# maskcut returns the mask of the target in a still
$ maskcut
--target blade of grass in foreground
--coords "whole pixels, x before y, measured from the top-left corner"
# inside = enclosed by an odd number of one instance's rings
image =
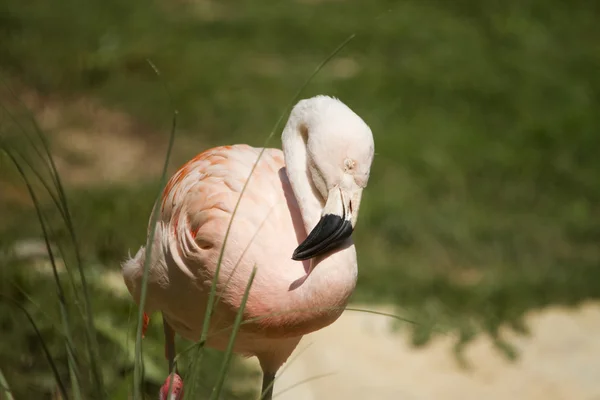
[[[15,158],[19,158],[24,164],[34,175],[44,188],[61,215],[64,222],[66,215],[60,200],[43,175],[44,171],[41,171],[36,168],[36,164],[31,158],[26,156],[25,152],[21,151],[10,143],[10,139],[3,138],[4,146],[9,147],[15,156]],[[38,158],[50,173],[52,183],[56,184],[51,168],[48,165],[44,156],[27,130],[16,115],[4,104],[0,102],[0,107],[18,128],[20,133],[27,138],[31,148],[33,148]],[[59,243],[55,243],[59,246],[59,252],[61,257],[64,261],[73,293],[76,305],[82,317],[85,318],[85,312],[81,309],[74,277],[70,267],[68,268],[67,258]],[[4,83],[9,90],[8,85]]]
[[[306,383],[319,379],[335,375],[337,373],[331,372],[329,373],[325,373],[310,377],[302,380],[286,388],[279,392],[275,395],[272,397],[274,398],[299,386]],[[260,400],[262,400],[264,396],[261,396]]]
[[[378,315],[399,321],[415,325],[419,325],[418,322],[394,314],[352,307],[322,307],[320,308],[294,309],[278,312],[270,313],[243,321],[241,321],[237,329],[245,324],[256,322],[266,318],[299,312],[308,311],[336,311],[343,309],[346,311],[351,311],[370,314]],[[194,343],[178,353],[175,357],[175,364],[179,363],[179,359],[190,352],[198,349],[199,343]],[[219,335],[232,329],[234,326],[233,324],[212,333],[214,335]],[[299,353],[286,364],[281,371],[280,375],[299,357],[301,353]],[[447,336],[451,334],[441,329],[437,333]],[[189,388],[186,384],[186,396]],[[190,393],[195,389],[194,387]]]
[[[316,66],[314,70],[296,92],[280,115],[274,126],[266,139],[254,165],[249,174],[249,176],[244,185],[241,191],[240,196],[232,214],[232,217],[226,233],[224,242],[226,243],[231,223],[236,212],[241,198],[245,191],[248,183],[259,161],[267,147],[268,144],[278,130],[284,117],[288,114],[302,92],[310,83],[321,69],[343,49],[347,45],[352,41],[357,34],[352,34],[330,53],[320,64]],[[218,272],[220,269],[220,265],[225,245],[224,245],[220,254],[215,275],[218,276]],[[225,284],[226,289],[239,263],[239,260]],[[219,302],[221,296],[219,293],[213,307]],[[240,261],[245,253],[245,249],[240,259]],[[248,243],[247,249],[250,245]]]
[[[166,182],[166,176],[175,136],[178,111],[174,109],[168,147],[161,176],[159,190],[154,205],[150,223],[150,231],[146,245],[140,296],[139,303],[136,338],[134,361],[134,381],[133,396],[134,400],[142,400],[141,386],[143,376],[142,343],[142,332],[144,308],[147,291],[147,284],[149,273],[149,267],[152,255],[152,250],[154,246],[154,239],[160,208],[161,195],[164,189]],[[162,78],[159,70],[150,60],[146,60],[158,77]],[[161,80],[173,106],[173,100],[168,85],[161,78]]]
[[[18,290],[19,294],[25,298],[32,306],[36,308],[37,312],[41,314],[52,327],[54,332],[61,334],[63,333],[51,322],[52,318],[45,313],[43,309],[35,301],[17,282],[13,281],[10,283]],[[75,352],[67,342],[66,348],[67,354],[72,364],[75,364]],[[69,373],[71,379],[79,379],[76,374],[77,372],[69,364]],[[81,398],[81,394],[78,390],[73,395],[75,399]],[[73,390],[77,390],[78,388],[72,388]]]
[[[37,336],[42,347],[42,349],[51,368],[55,379],[59,387],[59,389],[64,400],[68,400],[67,391],[58,371],[56,364],[53,359],[47,346],[45,341],[34,320],[28,311],[21,305],[12,299],[0,294],[0,298],[3,298],[22,311],[25,315],[34,329],[36,336]]]
[[[236,337],[243,318],[243,314],[248,298],[250,290],[256,274],[256,265],[251,273],[239,308],[235,319],[233,328],[224,357],[216,386],[213,389],[210,400],[218,400],[224,383],[231,358]]]
[[[12,392],[4,375],[1,369],[0,370],[0,399],[13,400],[14,400],[14,397],[12,396]]]
[[[68,359],[68,366],[72,389],[74,399],[81,399],[81,390],[79,386],[80,379],[77,367],[76,356],[70,329],[66,329],[63,333],[66,341],[65,345]],[[35,167],[33,162],[26,157],[24,153],[17,150],[18,149],[11,148],[9,157],[14,163],[18,163],[17,156],[21,159],[24,164],[34,175],[43,186],[64,219],[65,215],[60,202],[40,172]],[[58,286],[59,298],[64,300],[60,303],[62,324],[65,327],[69,326],[66,304],[66,297],[57,275],[54,255],[49,253],[55,280]],[[75,296],[75,304],[80,313],[81,317],[85,318],[84,314],[77,299],[77,291],[74,277],[70,268],[67,267],[67,258],[60,243],[57,243],[60,255],[65,264],[73,296]],[[27,133],[25,129],[18,120],[7,108],[3,106],[6,112],[20,128],[23,133]],[[40,220],[47,248],[48,249],[49,239],[47,235],[47,231],[42,220]],[[31,146],[35,148],[37,154],[40,158],[44,158],[30,137],[26,134],[29,140]],[[39,201],[34,200],[34,205],[40,216],[41,211]],[[25,181],[24,169],[20,172]],[[26,182],[30,188],[34,187],[31,183]],[[7,145],[4,146],[6,152]]]
[[[347,311],[359,312],[383,316],[402,322],[418,325],[420,323],[394,314],[365,309],[349,307],[329,307],[327,308],[293,309],[285,311],[270,313],[243,321],[239,325],[241,326],[245,324],[255,322],[265,318],[293,313],[305,311],[324,310],[338,310],[342,308]],[[193,343],[175,355],[174,361],[176,365],[182,357],[193,351],[197,350],[199,343]],[[282,369],[280,375],[298,358],[305,349],[304,349],[289,361]],[[234,325],[228,326],[212,333],[214,335],[219,335],[232,329]],[[186,395],[193,393],[195,389],[190,387],[186,381]],[[450,335],[444,330],[439,330],[439,333],[443,335]]]
[[[92,373],[94,385],[93,396],[102,399],[106,398],[106,394],[102,376],[100,369],[99,356],[99,348],[95,328],[93,312],[90,299],[88,286],[83,267],[82,257],[71,214],[68,206],[67,199],[61,180],[49,148],[49,145],[43,133],[36,123],[37,132],[42,142],[51,167],[52,173],[55,178],[56,185],[63,208],[65,219],[64,221],[67,227],[76,257],[76,265],[78,269],[83,293],[84,305],[84,316],[86,337],[90,368]]]
[[[81,390],[79,384],[80,380],[77,367],[76,356],[74,349],[66,303],[66,297],[59,278],[57,272],[55,257],[50,247],[48,233],[41,211],[41,206],[37,198],[33,193],[33,186],[26,177],[22,168],[18,165],[17,168],[25,181],[35,206],[43,233],[46,246],[52,266],[54,277],[58,292],[62,323],[64,330],[65,344],[68,360],[68,367],[71,380],[72,392],[75,399],[81,399]],[[26,165],[43,184],[45,188],[55,201],[56,199],[52,196],[52,192],[39,173],[28,160],[24,157],[22,153],[17,152]],[[12,152],[4,148],[9,157],[16,165],[18,162]],[[71,271],[67,268],[68,275],[73,289],[75,289],[75,284]],[[60,249],[62,259],[65,260],[64,252]]]
[[[337,47],[320,63],[300,87],[291,99],[284,110],[283,110],[274,126],[266,139],[254,165],[250,172],[248,177],[241,191],[240,196],[232,214],[232,217],[225,236],[224,244],[219,257],[215,276],[218,276],[218,272],[220,271],[220,265],[225,246],[233,218],[250,179],[263,154],[266,149],[268,144],[278,130],[283,119],[291,110],[291,109],[298,99],[303,90],[307,87],[321,69],[333,58],[348,44],[352,41],[357,34],[352,34]],[[227,281],[225,287],[226,289],[228,287],[231,277],[237,267],[237,263],[233,271]],[[217,305],[222,295],[218,295],[213,307]],[[209,304],[211,304],[209,298]]]
[[[36,169],[33,162],[22,152],[15,149],[11,149],[12,152],[22,160],[26,167],[28,167],[33,173],[37,179],[43,186],[46,191],[50,196],[54,204],[59,211],[64,222],[65,213],[62,207],[62,204],[41,174],[41,172]],[[66,253],[60,243],[54,243],[58,248],[59,255],[64,262],[72,291],[75,298],[75,304],[82,318],[85,318],[85,311],[81,309],[80,302],[78,296],[76,282],[72,270],[68,266]]]
[[[286,107],[282,112],[266,140],[243,186],[231,216],[225,235],[222,247],[220,251],[210,291],[203,322],[203,326],[200,338],[196,348],[196,354],[193,356],[190,371],[186,374],[192,378],[191,387],[193,391],[196,387],[196,380],[199,375],[199,368],[202,359],[204,346],[207,340],[210,322],[216,303],[216,289],[221,265],[231,228],[240,203],[252,176],[265,150],[268,143],[277,131],[284,117],[288,114],[302,92],[322,68],[350,42],[356,35],[352,34],[333,50],[315,69],[290,100]]]
[[[233,331],[237,332],[242,325],[258,321],[265,318],[299,312],[320,310],[327,311],[336,311],[342,309],[349,311],[378,315],[399,321],[415,325],[419,325],[418,322],[399,316],[399,315],[371,310],[352,307],[323,307],[321,308],[293,309],[280,312],[276,312],[270,313],[243,321],[242,320]],[[176,355],[174,360],[176,365],[178,363],[181,357],[197,349],[200,344],[198,343],[193,343]],[[231,330],[237,325],[233,324],[212,333],[214,335],[219,335]],[[281,371],[280,375],[296,360],[305,349],[304,349],[288,362]],[[185,395],[188,396],[195,392],[197,386],[189,387],[186,381],[186,388]],[[444,330],[439,330],[438,333],[449,336],[450,334]],[[192,384],[196,385],[195,379],[191,381]],[[309,380],[318,378],[319,377],[314,377],[309,379]],[[184,398],[188,399],[191,397],[186,397]]]
[[[74,348],[71,335],[72,329],[70,325],[70,319],[68,313],[67,303],[58,272],[56,261],[50,242],[48,230],[41,210],[41,206],[37,197],[34,192],[33,187],[23,169],[9,148],[3,147],[3,149],[15,166],[24,181],[35,208],[42,231],[47,251],[51,264],[58,297],[61,316],[64,331],[64,335],[66,342],[65,344],[68,356],[69,370],[71,374],[71,382],[74,396],[80,397],[81,391],[79,384],[76,361],[73,352]]]
[[[21,152],[14,148],[12,149],[28,166],[42,184],[50,196],[53,202],[57,207],[63,218],[65,217],[62,205],[54,192],[38,170],[33,167],[33,163]],[[32,138],[27,132],[26,128],[20,123],[18,119],[4,104],[0,104],[0,106],[5,113],[9,116],[15,125],[17,125],[20,130],[28,140],[32,148],[34,149],[40,160],[44,160],[45,158],[35,144]]]
[[[73,245],[76,259],[76,264],[79,272],[84,301],[84,313],[85,329],[90,368],[92,373],[94,386],[93,395],[102,399],[106,397],[98,360],[99,356],[98,344],[93,319],[93,315],[87,282],[83,269],[81,254],[71,215],[63,185],[51,152],[48,141],[32,114],[28,112],[30,121],[34,127],[34,129],[41,142],[46,157],[41,157],[47,166],[58,193],[58,197],[62,205],[62,215]],[[12,90],[8,85],[4,79],[2,79],[4,85],[11,95],[15,99],[20,103],[23,108],[27,110],[27,107]],[[68,262],[64,259],[65,264]],[[33,146],[37,150],[37,146]]]

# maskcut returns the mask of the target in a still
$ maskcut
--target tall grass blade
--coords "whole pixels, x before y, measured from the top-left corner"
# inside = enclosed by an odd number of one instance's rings
[[[25,165],[31,170],[37,179],[42,184],[46,191],[50,196],[55,206],[56,206],[64,220],[65,214],[61,203],[40,172],[34,167],[34,163],[30,160],[21,152],[13,148],[11,151],[20,158]],[[56,243],[61,258],[64,262],[73,293],[75,300],[75,304],[83,319],[85,312],[81,308],[77,290],[77,286],[75,280],[72,270],[68,266],[66,254],[60,243]]]
[[[265,150],[268,143],[277,131],[284,117],[288,114],[302,92],[322,68],[352,40],[356,35],[352,34],[333,50],[314,70],[300,87],[288,103],[286,107],[282,112],[267,138],[243,186],[231,216],[225,235],[222,247],[218,258],[214,276],[212,282],[203,322],[203,328],[196,349],[196,353],[192,360],[192,364],[188,376],[192,375],[192,389],[196,387],[195,379],[198,374],[198,367],[201,363],[203,352],[202,352],[208,336],[209,326],[213,311],[216,304],[216,288],[220,271],[221,264],[233,222],[243,196],[254,172]]]
[[[256,274],[256,265],[251,273],[239,308],[236,315],[233,328],[224,357],[216,385],[213,390],[210,400],[217,400],[221,392],[227,373],[228,368],[231,360],[235,340],[241,324],[245,307],[247,302],[250,290]]]
[[[238,208],[238,206],[254,171],[268,144],[278,130],[284,117],[288,114],[302,92],[310,83],[321,69],[351,41],[356,35],[352,34],[333,50],[315,69],[296,92],[280,115],[277,121],[268,136],[259,154],[242,189],[227,230],[225,235],[224,244],[219,257],[215,274],[217,277],[219,272],[222,258],[232,222]],[[209,296],[208,306],[212,304]],[[220,300],[220,294],[215,304]],[[226,288],[229,282],[229,278],[226,284]],[[211,296],[213,292],[211,286]],[[214,278],[213,283],[217,281]],[[205,322],[208,320],[205,317]]]
[[[34,306],[41,315],[45,318],[48,323],[51,319],[29,294],[15,282],[13,280],[12,284],[27,301]],[[69,373],[72,383],[75,379],[79,380],[80,379],[77,375],[77,371],[71,367],[76,364],[75,358],[75,354],[74,349],[70,346],[67,340],[66,347],[67,355],[69,359]],[[79,387],[72,384],[73,396],[76,400],[77,399],[81,398],[81,392],[79,391]],[[59,329],[58,331],[59,334],[63,334]],[[55,328],[55,324],[51,324],[52,327]]]
[[[72,392],[75,399],[81,399],[80,376],[78,371],[76,357],[72,337],[70,330],[70,326],[67,315],[66,306],[61,305],[61,309],[62,321],[64,328],[65,341],[65,345],[67,353],[68,365],[71,382]]]
[[[78,376],[75,358],[72,352],[74,348],[72,340],[70,323],[68,313],[67,303],[56,265],[56,260],[50,242],[48,230],[41,210],[41,206],[30,182],[21,166],[10,149],[3,147],[3,149],[15,166],[24,181],[35,208],[42,231],[46,247],[49,257],[57,290],[61,317],[64,330],[64,336],[66,340],[66,345],[69,356],[69,367],[73,372],[73,377]],[[75,393],[80,393],[79,383],[78,379],[73,379],[72,384]]]
[[[44,187],[50,196],[53,202],[57,207],[63,218],[65,217],[62,205],[54,192],[50,187],[39,171],[33,167],[33,165],[24,154],[13,148],[13,150],[26,164],[36,176],[40,182]],[[18,119],[4,104],[0,104],[3,110],[13,121],[20,129],[24,136],[28,138],[31,146],[36,152],[36,153],[41,160],[44,160],[45,158],[41,153],[27,132]]]
[[[325,373],[304,379],[290,386],[273,396],[273,398],[275,398],[281,395],[286,392],[291,390],[303,384],[319,379],[335,375],[336,373],[331,372],[329,373]],[[264,398],[261,396],[260,400]]]
[[[32,125],[36,134],[41,140],[45,155],[42,152],[35,143],[34,139],[30,136],[27,129],[23,126],[19,120],[7,107],[3,105],[3,108],[13,121],[20,129],[24,136],[25,136],[36,153],[46,166],[50,174],[55,186],[59,186],[59,177],[55,167],[53,165],[53,160],[50,156],[49,147],[42,129],[38,125],[36,120],[30,112],[27,106],[20,99],[3,77],[0,74],[0,79],[6,89],[15,101],[19,103],[22,108],[27,111],[27,115],[29,116],[29,121]]]
[[[18,157],[24,164],[34,175],[40,183],[41,183],[64,220],[65,214],[61,203],[54,192],[35,165],[25,154],[12,146],[10,144],[7,139],[2,139],[1,147],[10,147],[15,159]],[[73,293],[75,297],[77,307],[83,317],[83,312],[80,307],[80,303],[77,294],[77,290],[75,280],[71,268],[66,268]],[[3,105],[1,105],[4,110],[20,128],[22,133],[29,137],[24,127],[20,123],[14,114]],[[59,242],[57,244],[61,258],[65,261],[65,266],[68,266],[66,262],[67,258]],[[30,138],[30,143],[32,147],[36,148],[36,152],[43,160],[43,157]]]
[[[224,242],[226,243],[232,221],[237,209],[242,196],[253,173],[269,142],[278,130],[283,119],[291,110],[292,106],[295,104],[303,90],[307,87],[321,69],[347,45],[357,34],[352,34],[333,50],[321,63],[316,66],[314,70],[296,92],[280,115],[277,121],[267,137],[254,165],[250,172],[249,176],[244,185],[240,194],[240,197],[232,214],[232,217],[226,233]],[[224,252],[224,245],[222,249],[220,255],[216,271],[220,271],[220,261]],[[225,284],[225,288],[227,288],[233,272],[232,273]],[[220,299],[220,294],[214,304],[216,305]],[[237,269],[237,263],[233,270]],[[243,258],[244,251],[240,259]],[[214,274],[218,277],[218,272]]]
[[[69,398],[64,384],[61,378],[56,365],[52,357],[44,339],[36,324],[34,320],[28,311],[20,304],[12,299],[0,294],[0,298],[4,299],[22,311],[25,315],[34,329],[35,333],[38,338],[43,350],[47,360],[52,370],[53,374],[64,400],[68,400]]]
[[[51,319],[45,312],[26,291],[22,288],[17,283],[13,281],[11,283],[26,300],[35,307],[40,314],[49,322]],[[67,341],[66,346],[67,355],[69,359],[69,372],[70,378],[72,382],[77,379],[79,382],[80,378],[77,376],[77,372],[72,366],[76,364],[75,355],[74,349],[69,345],[69,341]],[[81,393],[78,386],[72,384],[73,397],[76,399],[82,398]],[[51,324],[52,327],[55,328],[55,324]],[[59,329],[58,333],[63,334]]]
[[[143,269],[142,281],[139,304],[134,362],[134,400],[142,400],[141,385],[143,376],[142,349],[142,331],[144,308],[147,292],[147,284],[149,273],[149,267],[152,257],[152,250],[154,246],[154,238],[158,219],[160,212],[161,195],[166,183],[166,176],[176,132],[178,111],[174,109],[168,147],[161,177],[159,191],[154,204],[150,225],[150,230],[145,249],[145,257]],[[159,79],[162,78],[159,70],[150,60],[146,60]],[[161,79],[163,83],[172,105],[174,105],[172,96],[168,86],[165,81]]]
[[[10,400],[14,400],[10,387],[1,369],[0,370],[0,399]]]
[[[88,285],[83,268],[83,264],[79,245],[74,226],[68,205],[66,195],[47,142],[45,137],[41,130],[37,130],[49,159],[53,173],[55,177],[60,200],[63,205],[64,214],[66,218],[65,222],[75,251],[76,263],[79,273],[84,302],[84,316],[86,337],[88,353],[94,385],[94,397],[101,399],[107,398],[100,369],[99,360],[99,348],[95,328],[93,312],[91,304]]]
[[[338,311],[342,309],[346,311],[353,311],[384,316],[400,321],[416,325],[421,325],[417,322],[394,314],[381,312],[372,310],[349,307],[312,307],[310,308],[296,308],[278,312],[274,312],[248,319],[242,322],[242,325],[259,321],[265,318],[276,316],[285,315],[291,313],[313,311]],[[214,332],[214,334],[219,334],[231,329],[232,325]],[[188,352],[189,349],[183,350]],[[444,333],[441,330],[440,333]],[[194,346],[193,344],[190,348]]]
[[[94,387],[93,393],[95,397],[102,399],[106,397],[98,360],[99,358],[99,348],[97,340],[91,304],[87,282],[83,269],[82,259],[79,244],[75,232],[74,226],[68,205],[66,194],[52,155],[48,141],[44,133],[31,113],[28,112],[29,118],[39,139],[40,139],[46,157],[41,157],[47,164],[49,171],[58,193],[58,197],[62,206],[64,220],[75,252],[76,262],[79,272],[84,301],[84,315],[86,339],[91,372],[93,377]],[[3,80],[5,86],[15,100],[19,102],[23,108],[27,110],[27,107]],[[68,260],[64,259],[66,265]],[[37,150],[37,146],[33,146]]]

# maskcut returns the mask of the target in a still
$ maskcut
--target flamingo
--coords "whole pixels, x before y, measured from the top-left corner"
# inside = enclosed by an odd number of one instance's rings
[[[299,101],[293,108],[282,134],[282,150],[267,148],[259,158],[262,149],[241,144],[208,149],[184,164],[168,181],[161,200],[153,210],[158,216],[150,262],[145,316],[157,311],[162,312],[165,337],[165,353],[171,370],[173,366],[175,332],[190,341],[199,341],[210,290],[221,251],[224,246],[217,286],[219,298],[211,318],[206,346],[225,351],[233,323],[253,268],[257,270],[243,312],[244,321],[237,334],[233,352],[246,356],[256,356],[263,372],[262,391],[264,400],[272,398],[275,375],[291,354],[303,336],[330,325],[341,315],[355,287],[357,279],[357,255],[351,236],[357,222],[362,193],[367,184],[374,155],[374,142],[371,129],[361,118],[339,99],[320,95]],[[133,300],[139,302],[146,248],[141,247],[137,254],[122,264],[122,275]],[[175,374],[173,398],[178,399],[184,388],[181,379]],[[167,399],[168,378],[161,390],[161,398]],[[235,208],[245,183],[250,178],[234,216]],[[224,237],[233,214],[230,231],[226,243]]]

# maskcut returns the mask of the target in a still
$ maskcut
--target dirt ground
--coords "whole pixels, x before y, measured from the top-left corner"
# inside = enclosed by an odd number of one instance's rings
[[[391,332],[389,318],[365,313],[347,312],[333,325],[304,338],[276,383],[274,393],[278,400],[354,399],[451,400],[507,399],[516,400],[600,400],[600,304],[590,303],[573,310],[555,307],[527,314],[526,322],[531,331],[531,337],[507,333],[505,337],[519,350],[520,356],[516,362],[509,361],[495,349],[490,340],[482,336],[467,346],[465,355],[471,367],[465,370],[458,366],[452,351],[453,340],[449,337],[438,337],[421,350],[410,346],[407,334]],[[377,311],[394,312],[391,308]]]

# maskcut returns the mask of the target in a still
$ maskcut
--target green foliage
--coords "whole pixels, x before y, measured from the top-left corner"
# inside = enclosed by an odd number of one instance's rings
[[[168,372],[158,364],[162,356],[162,335],[150,328],[155,338],[144,341],[151,348],[142,355],[139,328],[135,339],[131,339],[131,302],[128,294],[123,293],[123,283],[118,270],[80,258],[81,251],[75,226],[70,222],[72,214],[42,132],[33,133],[26,129],[27,121],[21,121],[16,111],[4,104],[4,113],[14,122],[0,135],[0,148],[4,161],[10,162],[21,179],[33,203],[36,218],[20,220],[23,234],[31,235],[32,230],[41,229],[42,241],[30,243],[12,238],[0,254],[3,275],[0,288],[0,327],[5,331],[15,333],[15,338],[3,341],[0,347],[0,365],[8,370],[7,379],[0,370],[0,382],[3,396],[21,395],[29,397],[68,398],[128,398],[133,380],[133,387],[155,394]],[[190,395],[204,397],[213,392],[211,384],[216,381],[217,392],[233,398],[247,398],[255,393],[255,388],[240,385],[248,371],[240,370],[231,360],[231,350],[222,354],[207,350],[202,367],[192,376],[186,375],[191,354],[182,354],[180,360],[186,381],[194,384],[197,390]],[[232,368],[236,383],[225,383],[226,374]],[[101,300],[95,309],[88,308],[90,298]],[[246,293],[234,331],[239,329]],[[222,372],[217,374],[212,365],[223,362]],[[79,202],[94,208],[94,201]],[[117,273],[118,284],[110,279]],[[102,348],[102,352],[93,352],[93,348]],[[70,390],[66,389],[66,382],[71,382]],[[117,214],[111,209],[112,218]]]
[[[150,58],[161,70],[172,90],[185,136],[198,141],[198,152],[212,144],[243,142],[260,146],[291,95],[319,61],[353,32],[358,35],[312,82],[302,96],[325,93],[341,97],[373,127],[377,154],[355,235],[360,259],[359,282],[355,299],[398,304],[407,318],[415,320],[413,342],[424,345],[439,329],[457,334],[457,352],[481,330],[492,336],[500,349],[510,356],[513,349],[498,336],[499,325],[507,323],[523,333],[522,315],[528,310],[558,303],[571,305],[600,295],[600,196],[599,117],[600,70],[598,7],[594,2],[522,1],[411,1],[281,2],[269,1],[179,2],[130,0],[44,1],[0,0],[0,70],[41,92],[63,96],[88,95],[129,113],[155,130],[168,128],[172,110],[145,58]],[[101,284],[104,271],[116,271],[119,262],[143,243],[156,185],[150,176],[148,181],[109,186],[97,181],[85,188],[67,188],[85,270],[89,275],[105,380],[110,393],[127,388],[133,354],[122,344],[133,335],[129,328],[130,300],[113,296]],[[17,397],[35,397],[56,388],[36,338],[20,311],[0,303],[0,330],[11,338],[0,343],[0,368]],[[54,325],[61,317],[50,277],[32,269],[32,262],[1,258],[1,293],[19,300],[33,315],[67,381],[65,343]],[[39,225],[28,204],[0,204],[0,245],[7,248],[22,240],[40,236]],[[166,375],[159,324],[153,324],[143,348],[160,373],[147,377],[151,394]],[[18,174],[0,157],[1,182],[18,182]],[[67,240],[70,232],[53,223],[52,240]],[[1,112],[0,129],[3,133],[16,129]],[[74,324],[74,340],[79,343],[84,327]],[[55,221],[49,200],[44,211]]]

